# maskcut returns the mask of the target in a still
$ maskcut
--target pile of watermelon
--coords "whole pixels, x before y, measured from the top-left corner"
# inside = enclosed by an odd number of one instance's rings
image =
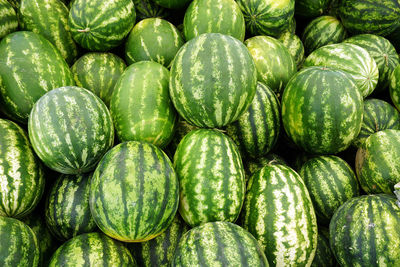
[[[400,57],[400,0],[40,0],[0,0],[0,266],[369,266],[400,266]]]

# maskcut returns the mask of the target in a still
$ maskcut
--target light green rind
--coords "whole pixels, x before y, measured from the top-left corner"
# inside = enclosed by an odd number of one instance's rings
[[[287,48],[289,52],[292,56],[295,61],[297,68],[299,68],[303,62],[304,58],[304,46],[301,40],[298,36],[288,31],[286,32],[280,36],[278,40],[282,42],[285,47]]]
[[[398,110],[400,110],[400,65],[398,65],[394,70],[390,78],[389,90],[391,99],[393,103]]]
[[[14,10],[12,5],[6,0],[0,0],[0,40],[7,35],[17,30],[18,26],[18,19],[15,10]]]

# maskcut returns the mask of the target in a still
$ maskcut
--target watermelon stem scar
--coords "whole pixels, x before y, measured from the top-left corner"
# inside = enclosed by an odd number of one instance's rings
[[[82,30],[83,29],[76,30],[79,32],[89,32],[90,30],[90,28],[86,28]]]

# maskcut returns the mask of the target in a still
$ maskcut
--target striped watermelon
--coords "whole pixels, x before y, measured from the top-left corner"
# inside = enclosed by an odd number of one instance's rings
[[[359,188],[357,179],[355,174],[349,165],[342,159],[336,156],[316,156],[304,163],[299,173],[303,180],[307,188],[313,203],[316,215],[320,224],[329,225],[330,220],[337,208],[349,199],[350,199],[359,195]]]
[[[268,262],[260,246],[252,235],[239,226],[228,222],[210,222],[197,227],[184,234],[179,243],[172,266],[250,266],[269,267]]]
[[[330,242],[329,233],[329,229],[318,226],[318,237],[317,248],[315,256],[313,261],[311,265],[311,267],[330,267],[335,266],[337,265],[335,259],[335,258],[331,250],[329,240]]]
[[[123,42],[123,39],[127,36],[134,25],[136,17],[133,0],[75,0],[70,10],[68,22],[73,39],[84,48],[93,51],[106,51],[119,45]]]
[[[142,61],[129,66],[119,79],[115,87],[111,101],[110,110],[119,140],[124,141],[145,141],[161,147],[165,147],[169,143],[173,136],[177,116],[169,96],[169,71],[159,63],[148,61]]]
[[[300,38],[296,35],[288,31],[286,32],[280,36],[278,40],[282,42],[284,46],[288,49],[289,52],[292,56],[295,62],[297,67],[299,68],[303,62],[304,58],[304,46]]]
[[[243,13],[247,30],[252,36],[257,35],[268,35],[277,37],[289,28],[294,15],[295,0],[236,0]]]
[[[72,73],[77,86],[84,88],[89,90],[101,98],[106,105],[109,106],[114,87],[120,77],[126,68],[125,62],[119,57],[111,53],[92,52],[84,55],[75,62],[71,68]]]
[[[370,34],[363,34],[359,35],[353,36],[343,41],[348,43],[352,43],[361,47],[367,50],[376,63],[379,71],[379,78],[377,87],[375,91],[381,91],[386,90],[389,84],[390,77],[396,66],[400,64],[400,60],[395,48],[390,42],[390,41],[381,36]]]
[[[183,32],[186,40],[188,41],[204,33],[219,33],[232,36],[243,42],[245,35],[245,23],[243,15],[237,3],[233,0],[195,0],[191,2],[185,14],[183,24],[184,28]]]
[[[0,0],[0,40],[7,35],[17,30],[18,26],[18,21],[16,13],[11,4],[6,0]]]
[[[306,54],[309,54],[315,50],[323,46],[330,44],[340,43],[346,38],[347,34],[345,29],[341,22],[337,18],[330,16],[321,16],[311,21],[305,28],[302,36],[302,40],[305,48]]]
[[[68,20],[69,10],[60,0],[21,0],[21,4],[19,10],[19,18],[21,29],[35,32],[42,35],[52,43],[60,52],[62,56],[66,61],[67,63],[72,64],[78,55],[78,51],[77,46],[74,41],[68,27]]]
[[[243,227],[251,233],[257,239],[265,253],[270,265],[275,266],[309,266],[313,260],[317,245],[317,222],[313,206],[307,189],[300,176],[289,167],[282,165],[266,165],[252,176],[248,183],[246,196],[242,214],[242,221]]]
[[[245,176],[242,161],[237,147],[231,139],[219,131],[208,129],[201,129],[192,131],[183,138],[179,144],[174,157],[174,166],[179,179],[180,191],[179,189],[180,196],[179,211],[186,223],[193,227],[206,222],[221,221],[235,222],[239,215],[243,203],[245,192]]]
[[[111,116],[105,105],[99,98],[89,91],[80,87],[70,86],[55,89],[47,93],[36,102],[30,115],[28,125],[29,138],[36,153],[43,162],[50,168],[59,172],[67,174],[75,174],[88,172],[94,169],[97,163],[106,152],[112,147],[114,139],[114,131]]]
[[[359,46],[348,43],[340,43],[338,44],[332,44],[324,46],[312,52],[305,60],[303,67],[316,66],[320,66],[336,68],[345,71],[352,76],[364,98],[372,93],[377,84],[379,76],[379,70],[374,60],[370,55],[367,50]]]
[[[265,36],[256,36],[244,41],[253,58],[258,72],[258,80],[269,87],[279,96],[292,76],[296,73],[297,69],[294,59],[290,54],[288,49],[279,41],[273,37]]]
[[[183,234],[189,230],[188,226],[184,222],[180,217],[178,213],[170,225],[162,234],[151,240],[146,242],[138,243],[133,243],[129,245],[129,249],[136,260],[139,266],[143,266],[148,267],[152,266],[163,267],[169,267],[171,264],[174,257],[176,248]]]
[[[256,94],[251,105],[239,118],[239,119],[226,127],[226,133],[235,141],[242,153],[246,154],[254,158],[267,154],[275,145],[278,139],[280,131],[280,103],[274,92],[262,83],[258,83],[257,86]]]
[[[45,207],[45,217],[47,225],[52,234],[59,240],[64,241],[83,233],[87,233],[96,230],[96,225],[91,215],[89,204],[90,181],[92,174],[70,175],[60,175],[51,186],[47,196]]]
[[[295,75],[290,81],[285,89],[282,99],[282,121],[286,132],[291,139],[300,147],[310,153],[319,154],[334,154],[346,149],[358,135],[362,124],[363,104],[363,100],[361,94],[352,78],[345,72],[340,70],[322,67],[310,67],[302,70]]]
[[[155,3],[163,7],[170,9],[181,9],[188,5],[192,0],[153,0]]]
[[[0,216],[0,234],[1,238],[0,253],[0,266],[5,267],[25,266],[34,267],[38,266],[40,257],[39,246],[37,238],[31,228],[17,219]]]
[[[159,235],[170,225],[177,211],[179,198],[179,187],[177,177],[170,161],[163,151],[151,144],[143,142],[129,141],[116,146],[103,157],[95,171],[91,180],[89,202],[92,215],[96,223],[102,231],[113,238],[127,242],[143,242],[151,239]]]
[[[352,143],[357,147],[361,147],[369,136],[376,132],[387,129],[391,129],[400,130],[400,115],[398,111],[391,105],[383,100],[370,98],[364,101],[363,123],[362,124],[360,133]]]
[[[173,59],[180,48],[184,43],[184,41],[181,34],[173,24],[165,20],[157,18],[149,18],[143,20],[136,24],[130,33],[125,45],[125,57],[128,64],[131,64],[136,62],[149,60],[154,61],[163,65],[169,67]]]
[[[370,194],[386,193],[390,195],[393,191],[393,186],[400,181],[400,164],[398,164],[397,160],[400,156],[400,130],[387,129],[387,130],[380,131],[371,135],[365,141],[364,145],[358,149],[356,157],[356,170],[357,176],[364,191]]]
[[[297,16],[310,18],[319,16],[323,14],[329,7],[332,0],[297,0],[295,2],[295,15]]]
[[[400,110],[400,63],[395,69],[392,74],[390,78],[389,90],[391,99],[393,103],[398,110]]]
[[[400,17],[400,4],[398,0],[382,0],[378,2],[375,0],[341,0],[339,7],[339,15],[346,29],[347,29],[352,33],[369,33],[386,36],[395,30],[400,24],[399,15]]]
[[[257,80],[257,71],[251,55],[243,44],[238,40],[230,36],[217,33],[205,33],[189,41],[180,49],[172,63],[170,81],[170,95],[175,107],[181,116],[189,123],[201,127],[222,127],[238,119],[241,114],[249,107],[255,95]]]
[[[137,266],[136,262],[129,251],[123,243],[112,239],[101,233],[84,233],[69,240],[59,247],[53,255],[50,261],[49,267],[63,266],[65,267],[102,266],[119,266],[124,267],[133,266]]]
[[[0,83],[0,106],[3,112],[14,120],[25,123],[28,121],[28,117],[34,103],[43,95],[47,92],[55,88],[74,84],[73,78],[68,66],[58,50],[47,40],[42,36],[32,32],[22,31],[10,34],[0,42],[0,75],[1,79]]]
[[[395,197],[389,195],[382,194],[378,195],[366,195],[351,199],[344,204],[337,210],[332,218],[330,225],[330,244],[333,252],[340,266],[399,266],[400,262],[400,223],[400,210]]]
[[[155,3],[153,0],[133,0],[133,2],[135,6],[135,10],[138,22],[139,21],[148,18],[154,18],[158,17],[159,18],[163,18],[169,15],[169,12],[164,8]]]
[[[4,119],[0,119],[0,207],[0,216],[5,216],[10,217],[21,218],[27,215],[36,207],[42,196],[45,183],[44,173],[40,162],[34,153],[28,139],[28,135],[23,129],[13,122]]]

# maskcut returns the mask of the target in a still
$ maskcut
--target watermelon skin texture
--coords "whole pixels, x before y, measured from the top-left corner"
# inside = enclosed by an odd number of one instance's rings
[[[232,36],[243,42],[245,35],[245,23],[243,15],[237,3],[233,0],[195,0],[191,2],[185,14],[183,24],[184,28],[183,31],[186,41],[188,41],[201,34],[206,33],[219,33]]]
[[[254,158],[248,158],[244,161],[246,177],[246,182],[249,180],[252,175],[264,167],[264,166],[274,164],[284,165],[288,166],[287,161],[286,163],[285,159],[278,155],[273,153],[269,153],[261,157]]]
[[[188,5],[192,0],[153,0],[155,3],[163,7],[170,9],[181,9]]]
[[[133,141],[129,141],[120,144],[111,149],[100,161],[93,175],[90,187],[89,203],[92,215],[99,228],[106,234],[115,239],[127,242],[143,242],[154,238],[162,233],[170,224],[175,216],[179,202],[179,188],[178,179],[170,161],[164,152],[150,143]]]
[[[94,232],[96,233],[84,233],[69,240],[59,247],[53,255],[50,261],[49,267],[63,266],[67,267],[69,266],[73,267],[94,266],[119,266],[123,267],[134,266],[138,266],[135,260],[123,243],[110,238],[102,233]]]
[[[295,171],[288,167],[283,165],[267,165],[251,176],[247,186],[247,191],[241,219],[242,224],[244,229],[248,230],[258,241],[264,251],[267,258],[271,266],[310,266],[315,254],[317,243],[317,223],[313,205],[306,187],[301,178]]]
[[[385,36],[393,32],[396,28],[400,26],[400,21],[398,18],[400,15],[400,3],[396,0],[383,0],[378,3],[374,0],[342,0],[339,5],[339,15],[343,24],[347,30],[354,34],[368,33]]]
[[[389,90],[391,99],[397,110],[400,110],[400,63],[394,70],[390,78]]]
[[[288,31],[286,32],[280,36],[278,40],[282,42],[285,47],[287,48],[289,52],[292,56],[296,64],[297,68],[299,68],[303,62],[304,60],[304,52],[305,52],[303,43],[299,37],[293,33],[292,33]]]
[[[234,142],[220,131],[208,129],[198,129],[190,132],[182,139],[178,146],[174,156],[174,166],[179,179],[180,195],[179,212],[187,224],[194,227],[206,222],[221,221],[235,222],[238,217],[243,204],[245,192],[245,174],[240,154],[238,149]],[[191,155],[197,155],[195,158]]]
[[[400,130],[387,129],[373,134],[367,138],[363,146],[358,149],[356,157],[356,171],[360,184],[364,191],[370,194],[377,194],[381,193],[392,194],[394,189],[394,185],[400,180],[400,166],[395,159],[400,158]]]
[[[0,40],[7,35],[17,30],[18,26],[18,19],[15,10],[14,10],[12,5],[6,0],[0,0]]]
[[[16,219],[0,216],[0,231],[1,235],[0,258],[0,267],[28,266],[37,267],[39,263],[40,254],[38,241],[34,233],[31,228],[22,222]]]
[[[177,115],[169,96],[169,70],[157,62],[143,61],[130,65],[122,75],[114,88],[114,92],[112,96],[110,108],[111,113],[119,140],[123,141],[145,141],[164,148],[172,139],[176,123]]]
[[[341,70],[321,67],[310,67],[299,71],[290,81],[285,89],[282,99],[282,120],[286,133],[297,146],[312,154],[334,154],[346,149],[358,135],[361,129],[363,112],[363,100],[361,94],[352,78],[345,72]]]
[[[340,266],[398,266],[400,263],[400,253],[399,249],[400,243],[400,210],[394,196],[382,194],[376,195],[366,195],[351,199],[344,204],[337,210],[332,218],[329,229],[330,233],[330,244],[333,252]]]
[[[318,226],[318,237],[317,248],[315,256],[313,261],[311,265],[311,267],[328,267],[337,266],[335,258],[331,250],[330,246],[329,229],[327,228],[322,227]]]
[[[95,1],[89,0],[75,0],[71,7],[69,15],[68,22],[73,39],[82,47],[91,51],[106,51],[119,45],[123,42],[123,40],[129,33],[133,27],[136,19],[134,4],[131,0],[99,0]]]
[[[169,91],[173,103],[180,116],[189,123],[198,127],[217,128],[222,127],[238,119],[241,114],[246,111],[253,99],[256,91],[257,77],[257,71],[251,55],[243,44],[238,40],[230,36],[217,33],[205,33],[191,40],[181,47],[174,60],[171,67]]]
[[[147,18],[164,18],[168,16],[169,14],[168,10],[162,7],[157,4],[152,0],[133,0],[133,2],[135,6],[135,10],[138,22],[139,21],[140,21]]]
[[[54,89],[39,99],[35,104],[30,115],[28,125],[29,138],[36,153],[46,166],[58,172],[66,174],[75,174],[89,172],[94,169],[101,158],[112,146],[114,141],[114,130],[110,113],[105,105],[99,98],[89,91],[80,87],[70,86]]]
[[[295,2],[295,15],[298,16],[309,18],[316,17],[322,15],[329,7],[332,0],[297,0]]]
[[[26,132],[14,122],[0,118],[0,181],[1,185],[0,190],[0,216],[5,216],[10,217],[21,218],[27,215],[36,207],[42,196],[45,184],[44,172],[41,163],[34,153]]]
[[[342,159],[336,156],[317,156],[319,157],[314,157],[304,163],[299,173],[303,180],[307,188],[313,203],[315,211],[319,224],[328,225],[336,209],[348,200],[359,195],[359,188],[358,181],[355,174],[349,165]]]
[[[269,267],[268,262],[262,250],[254,237],[240,226],[227,222],[210,222],[192,229],[184,234],[179,243],[172,266],[252,266]]]
[[[33,105],[41,96],[52,89],[64,86],[74,85],[74,80],[67,64],[57,49],[46,39],[40,35],[32,32],[24,31],[20,31],[7,35],[0,43],[0,62],[4,62],[0,66],[0,105],[3,112],[9,117],[16,121],[26,124]]]

